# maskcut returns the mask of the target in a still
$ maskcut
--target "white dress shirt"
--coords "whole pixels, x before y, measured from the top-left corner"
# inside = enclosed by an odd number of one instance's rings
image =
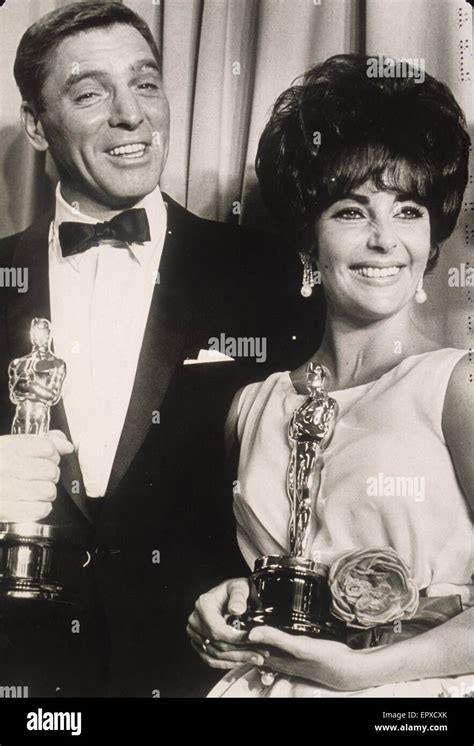
[[[49,233],[49,274],[52,330],[55,354],[67,362],[67,374],[63,389],[63,401],[72,439],[77,453],[87,494],[91,497],[100,497],[105,494],[130,399],[154,288],[159,279],[158,270],[166,232],[166,208],[158,187],[134,207],[145,207],[149,223],[151,241],[133,244],[104,241],[80,254],[63,259],[58,237],[58,227],[61,222],[72,221],[94,224],[100,221],[77,211],[63,199],[59,184],[56,191],[56,214]]]

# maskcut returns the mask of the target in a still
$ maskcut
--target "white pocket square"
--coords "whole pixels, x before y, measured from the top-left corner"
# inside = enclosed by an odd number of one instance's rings
[[[235,359],[216,350],[208,350],[200,349],[197,359],[186,358],[183,362],[183,365],[194,364],[211,363],[228,361],[229,362],[233,362]]]

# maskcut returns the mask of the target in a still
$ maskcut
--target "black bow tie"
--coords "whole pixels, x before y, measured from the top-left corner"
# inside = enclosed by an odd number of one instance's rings
[[[125,210],[108,221],[92,224],[77,222],[62,222],[59,226],[59,240],[63,257],[66,257],[81,253],[105,240],[113,239],[129,243],[138,243],[151,240],[146,210],[142,208]]]

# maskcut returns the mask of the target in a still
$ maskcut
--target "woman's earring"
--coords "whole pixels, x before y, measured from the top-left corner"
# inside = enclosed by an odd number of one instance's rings
[[[316,283],[317,274],[313,267],[312,260],[308,254],[300,254],[300,257],[303,264],[303,275],[302,286],[300,292],[303,297],[310,297],[312,293],[313,288]]]
[[[427,295],[423,287],[423,277],[421,277],[419,281],[415,295],[415,302],[419,304],[423,304],[427,299]]]

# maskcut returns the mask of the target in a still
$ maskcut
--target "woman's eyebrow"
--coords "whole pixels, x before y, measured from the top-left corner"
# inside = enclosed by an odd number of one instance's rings
[[[362,205],[366,206],[370,204],[370,198],[365,195],[354,192],[349,192],[337,199],[337,203],[346,200],[352,200]],[[414,192],[403,192],[395,194],[394,199],[399,202],[409,201],[413,201],[419,204],[424,205],[426,201],[418,194]]]
[[[367,196],[357,193],[349,192],[342,196],[336,201],[338,202],[346,200],[352,200],[357,202],[363,205],[369,205],[370,200]]]
[[[414,192],[403,192],[395,195],[395,200],[399,202],[408,201],[413,201],[423,205],[425,201],[420,195]]]

